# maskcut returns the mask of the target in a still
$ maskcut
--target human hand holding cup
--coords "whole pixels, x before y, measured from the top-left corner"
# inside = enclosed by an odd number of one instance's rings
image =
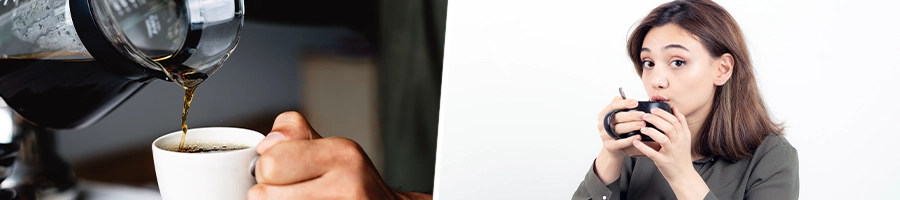
[[[653,124],[647,123],[640,117],[645,113],[650,113],[653,108],[658,108],[667,112],[672,113],[671,107],[668,103],[657,101],[637,101],[635,106],[633,101],[631,105],[624,109],[615,109],[607,113],[602,119],[604,129],[609,136],[613,139],[618,140],[629,138],[636,135],[640,135],[641,141],[658,151],[661,147],[661,146],[648,136],[640,132],[640,127],[656,128]],[[632,146],[623,150],[629,155],[635,157],[646,157],[639,151]]]
[[[384,183],[375,167],[360,145],[347,138],[333,136],[329,137],[323,137],[316,132],[303,115],[295,111],[288,111],[278,115],[274,121],[272,130],[263,141],[255,148],[260,155],[256,167],[256,178],[257,184],[249,190],[248,200],[267,199],[418,199],[426,195],[403,192],[395,192]]]
[[[256,183],[253,167],[259,155],[256,151],[256,145],[265,137],[261,133],[248,129],[229,127],[205,127],[189,129],[185,139],[185,147],[194,147],[195,153],[177,152],[183,131],[173,132],[160,137],[153,142],[152,150],[157,179],[162,199],[166,200],[187,199],[217,199],[222,200],[237,199],[246,199],[248,190]],[[204,148],[200,150],[195,148]]]

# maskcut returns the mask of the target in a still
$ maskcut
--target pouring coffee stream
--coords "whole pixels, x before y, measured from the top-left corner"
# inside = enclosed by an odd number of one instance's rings
[[[196,86],[189,87],[185,87],[184,103],[183,108],[182,119],[181,117],[182,124],[181,126],[182,130],[182,134],[178,150],[180,152],[185,152],[184,144],[188,129],[187,123],[186,123],[188,111],[192,102],[195,90],[198,85],[194,85]]]

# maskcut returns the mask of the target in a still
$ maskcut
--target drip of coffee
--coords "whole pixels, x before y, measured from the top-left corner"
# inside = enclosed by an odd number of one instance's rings
[[[204,142],[206,143],[169,144],[171,145],[160,146],[160,148],[165,150],[174,152],[191,153],[204,153],[219,152],[246,149],[250,147],[247,145],[233,143],[221,142]]]
[[[182,125],[181,123],[182,131],[183,133],[181,138],[179,147],[179,151],[184,152],[185,152],[189,149],[185,149],[184,142],[187,133],[188,127],[186,121],[189,108],[193,98],[195,89],[196,89],[196,85],[192,87],[186,87],[185,90],[183,109],[182,117],[181,119]]]

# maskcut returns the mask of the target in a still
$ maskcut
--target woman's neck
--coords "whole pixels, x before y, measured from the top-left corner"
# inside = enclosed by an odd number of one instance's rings
[[[712,104],[713,104],[712,99],[699,109],[685,116],[685,118],[687,121],[688,127],[691,133],[691,139],[692,143],[696,144],[696,142],[705,122],[707,118],[711,113]],[[693,160],[698,160],[704,158],[704,156],[697,154],[693,149],[696,145],[692,145],[692,151],[691,155]]]

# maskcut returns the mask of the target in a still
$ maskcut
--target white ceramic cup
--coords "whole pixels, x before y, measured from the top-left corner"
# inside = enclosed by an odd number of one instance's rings
[[[250,147],[245,149],[202,153],[184,153],[162,149],[172,145],[178,147],[182,135],[182,131],[173,132],[157,138],[152,144],[152,151],[159,189],[164,200],[192,199],[215,199],[219,200],[240,199],[247,199],[247,192],[256,182],[251,170],[258,156],[254,147],[265,137],[260,133],[249,129],[226,127],[189,128],[185,141],[185,145],[203,143],[209,144],[213,143],[237,145],[244,145]]]

